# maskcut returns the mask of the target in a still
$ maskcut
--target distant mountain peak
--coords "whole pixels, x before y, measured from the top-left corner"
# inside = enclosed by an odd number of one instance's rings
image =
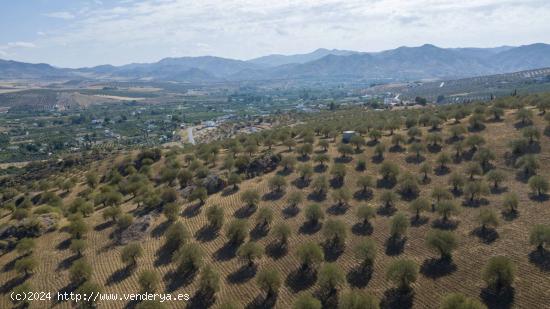
[[[109,79],[175,81],[196,82],[294,80],[317,81],[372,81],[376,82],[405,81],[424,79],[451,79],[514,72],[546,67],[550,67],[550,44],[536,43],[517,47],[504,46],[491,48],[444,48],[429,44],[411,47],[403,46],[395,49],[371,53],[335,49],[319,48],[309,53],[290,55],[270,55],[245,61],[212,56],[190,57],[168,57],[154,63],[137,63],[120,66],[102,65],[90,68],[72,69],[65,69],[53,67],[47,64],[32,64],[8,60],[0,60],[0,78],[7,79]]]

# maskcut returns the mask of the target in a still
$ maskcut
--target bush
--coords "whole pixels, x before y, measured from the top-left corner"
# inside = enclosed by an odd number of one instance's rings
[[[450,200],[443,200],[438,203],[437,202],[436,209],[437,211],[442,217],[443,222],[447,222],[450,217],[455,214],[458,213],[458,208],[456,205],[456,203]]]

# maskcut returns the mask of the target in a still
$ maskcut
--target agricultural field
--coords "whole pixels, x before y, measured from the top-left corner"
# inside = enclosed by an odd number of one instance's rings
[[[119,151],[85,165],[69,167],[39,177],[20,179],[7,175],[2,178],[0,221],[0,307],[61,308],[81,307],[116,308],[524,308],[547,308],[550,303],[550,183],[550,124],[548,95],[504,97],[490,102],[385,111],[374,111],[354,106],[302,116],[299,123],[185,148],[147,148]],[[189,300],[168,302],[102,300],[79,302],[48,300],[17,303],[9,299],[13,290],[56,292],[151,293],[189,294]],[[354,131],[344,144],[343,131]]]

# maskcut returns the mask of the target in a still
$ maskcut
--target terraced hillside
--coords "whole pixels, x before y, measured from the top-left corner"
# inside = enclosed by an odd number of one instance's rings
[[[531,107],[532,99],[515,97],[482,104],[384,112],[374,112],[356,108],[315,115],[298,126],[276,129],[215,144],[201,145],[191,150],[172,149],[159,152],[124,153],[90,165],[87,172],[69,172],[31,183],[15,184],[2,189],[3,253],[0,257],[0,308],[10,308],[10,291],[102,291],[108,293],[188,293],[192,299],[182,302],[98,301],[98,308],[146,307],[189,308],[288,308],[347,307],[352,296],[367,298],[360,308],[401,308],[439,308],[450,293],[459,293],[473,299],[470,308],[550,308],[550,252],[543,247],[550,242],[550,207],[547,196],[550,160],[550,139],[544,102]],[[505,281],[506,266],[493,266],[502,271],[498,281],[486,268],[498,256],[504,256],[514,270],[514,280]],[[49,215],[59,219],[56,230],[40,234],[30,219]],[[67,308],[88,303],[33,301],[30,308]],[[388,271],[403,261],[413,261],[411,268],[400,264],[397,282],[388,277]],[[343,130],[356,130],[349,144],[341,144]],[[127,233],[141,222],[151,223],[144,233]],[[145,285],[144,273],[158,278],[158,285]],[[136,243],[135,265],[127,257]],[[322,252],[320,260],[315,259],[318,248]],[[320,206],[321,213],[315,214],[315,204]],[[536,225],[540,230],[538,234],[531,233]],[[312,304],[300,306],[298,300]],[[130,237],[129,245],[120,245]],[[440,241],[426,241],[437,236]],[[8,228],[20,224],[19,230]]]

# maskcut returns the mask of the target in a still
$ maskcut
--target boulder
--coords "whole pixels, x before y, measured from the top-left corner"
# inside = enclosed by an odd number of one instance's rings
[[[119,244],[124,245],[130,242],[142,240],[146,236],[150,229],[152,225],[153,219],[152,215],[149,214],[144,216],[140,217],[133,221],[133,222],[128,228],[124,230],[119,234],[118,241]]]
[[[209,174],[208,176],[201,180],[202,187],[206,189],[208,194],[212,194],[221,191],[226,185],[226,183],[222,178],[215,174]]]

